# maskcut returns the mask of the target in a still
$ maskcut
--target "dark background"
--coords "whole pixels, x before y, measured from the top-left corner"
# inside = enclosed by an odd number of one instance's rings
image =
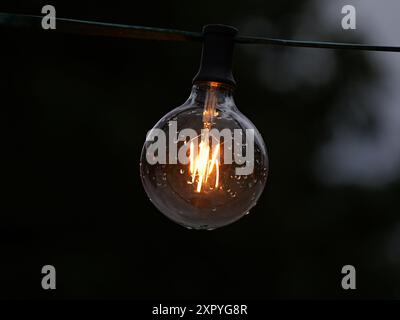
[[[171,222],[153,207],[142,188],[139,173],[140,152],[147,132],[165,113],[183,103],[190,93],[191,81],[197,70],[201,51],[200,43],[178,43],[76,36],[47,32],[30,32],[0,27],[0,134],[1,156],[0,181],[0,298],[16,298],[251,299],[284,298],[400,298],[399,166],[384,180],[359,178],[336,181],[333,177],[341,175],[333,169],[325,169],[320,153],[333,137],[332,123],[345,123],[367,138],[377,131],[376,118],[367,99],[362,99],[385,75],[369,54],[363,52],[327,51],[314,49],[238,46],[235,55],[234,68],[238,86],[235,99],[239,109],[253,121],[265,139],[270,157],[270,176],[264,193],[253,212],[233,225],[211,232],[189,231]],[[300,19],[309,9],[310,1],[244,1],[239,6],[230,1],[173,2],[115,1],[106,4],[96,1],[2,1],[0,11],[40,15],[42,5],[53,4],[59,17],[72,18],[200,31],[203,24],[223,23],[237,26],[243,33],[296,39]],[[338,27],[320,35],[309,34],[311,39],[368,42],[360,31],[346,33],[340,29],[340,6],[337,7]],[[47,264],[55,265],[57,272],[57,290],[48,293],[41,289],[41,267]],[[344,291],[341,287],[341,268],[349,263],[357,268],[357,291]],[[350,153],[344,162],[364,161]],[[356,113],[337,112],[356,107]],[[318,18],[309,22],[318,29]],[[375,169],[366,163],[366,174]],[[322,73],[331,64],[329,75]]]

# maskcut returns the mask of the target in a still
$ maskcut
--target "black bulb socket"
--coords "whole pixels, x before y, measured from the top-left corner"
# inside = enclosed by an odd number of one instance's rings
[[[193,80],[193,83],[203,81],[207,81],[223,83],[235,87],[236,83],[232,71],[232,64],[234,44],[234,40],[239,30],[234,27],[218,24],[213,24],[211,25],[207,25],[203,27],[203,44],[202,53],[199,71]]]

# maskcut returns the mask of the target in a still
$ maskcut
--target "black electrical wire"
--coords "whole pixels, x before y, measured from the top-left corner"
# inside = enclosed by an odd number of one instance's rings
[[[42,30],[46,32],[59,32],[72,34],[98,36],[141,39],[175,41],[202,41],[202,34],[200,33],[177,30],[119,24],[80,20],[60,18],[56,18],[56,29],[52,30],[44,30],[42,27],[42,22],[43,16],[27,15],[0,13],[0,25],[21,28],[37,30]]]
[[[56,18],[56,30],[44,30],[41,25],[43,16],[0,13],[0,26],[23,28],[41,30],[48,32],[58,32],[82,35],[102,36],[139,39],[143,39],[167,41],[202,41],[203,37],[202,33],[179,30],[119,24],[90,21],[60,18]],[[400,46],[383,46],[362,44],[329,42],[291,40],[278,39],[265,37],[237,36],[235,42],[241,44],[255,44],[299,47],[329,49],[339,49],[392,52],[400,52]]]

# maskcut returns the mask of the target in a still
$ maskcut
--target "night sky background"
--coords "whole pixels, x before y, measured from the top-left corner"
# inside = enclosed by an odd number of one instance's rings
[[[400,55],[391,53],[373,53],[238,45],[235,51],[234,72],[238,85],[235,97],[238,107],[258,128],[265,140],[270,158],[270,175],[263,195],[251,214],[234,224],[212,232],[189,231],[170,221],[154,208],[142,188],[139,173],[140,152],[147,132],[167,112],[183,103],[190,93],[191,81],[199,66],[201,43],[164,42],[77,36],[48,32],[32,32],[0,27],[0,187],[0,298],[207,299],[400,298],[400,97],[397,89],[400,84]],[[231,1],[113,1],[106,4],[96,1],[27,1],[1,0],[0,11],[40,15],[43,4],[53,4],[60,17],[200,31],[204,24],[219,23],[234,25],[244,34],[299,39],[361,42],[397,45],[399,24],[390,14],[400,5],[393,1],[382,11],[373,10],[373,1],[353,1],[358,10],[357,31],[344,31],[341,27],[343,1],[290,1],[246,1],[236,5]],[[55,265],[57,272],[57,290],[46,292],[41,287],[41,267],[47,264]],[[342,266],[355,265],[357,272],[357,291],[345,291],[341,288]],[[378,34],[385,26],[393,32],[387,40]]]

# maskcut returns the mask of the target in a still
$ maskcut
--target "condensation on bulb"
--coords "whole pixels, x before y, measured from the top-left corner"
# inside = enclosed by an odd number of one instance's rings
[[[143,185],[152,202],[161,212],[174,221],[188,228],[212,230],[229,224],[248,214],[251,208],[255,205],[263,190],[267,179],[268,169],[268,159],[265,145],[261,136],[252,123],[236,108],[233,98],[233,87],[215,82],[201,82],[194,85],[190,96],[186,103],[170,112],[159,121],[153,129],[158,129],[165,133],[167,146],[165,159],[170,160],[176,158],[172,154],[175,150],[179,150],[184,146],[186,151],[187,163],[161,163],[151,164],[146,160],[153,141],[146,141],[141,155],[141,176]],[[247,151],[246,143],[237,147],[233,141],[230,146],[224,137],[217,137],[213,135],[213,128],[221,133],[225,128],[233,132],[238,129],[245,133],[246,129],[254,129],[254,146],[253,171],[247,175],[238,175],[236,169],[247,165],[247,163],[224,163],[225,153],[229,152],[233,158],[238,149]],[[181,138],[180,133],[189,128],[197,132],[195,139],[187,137]],[[179,139],[171,136],[171,124],[175,120]]]

